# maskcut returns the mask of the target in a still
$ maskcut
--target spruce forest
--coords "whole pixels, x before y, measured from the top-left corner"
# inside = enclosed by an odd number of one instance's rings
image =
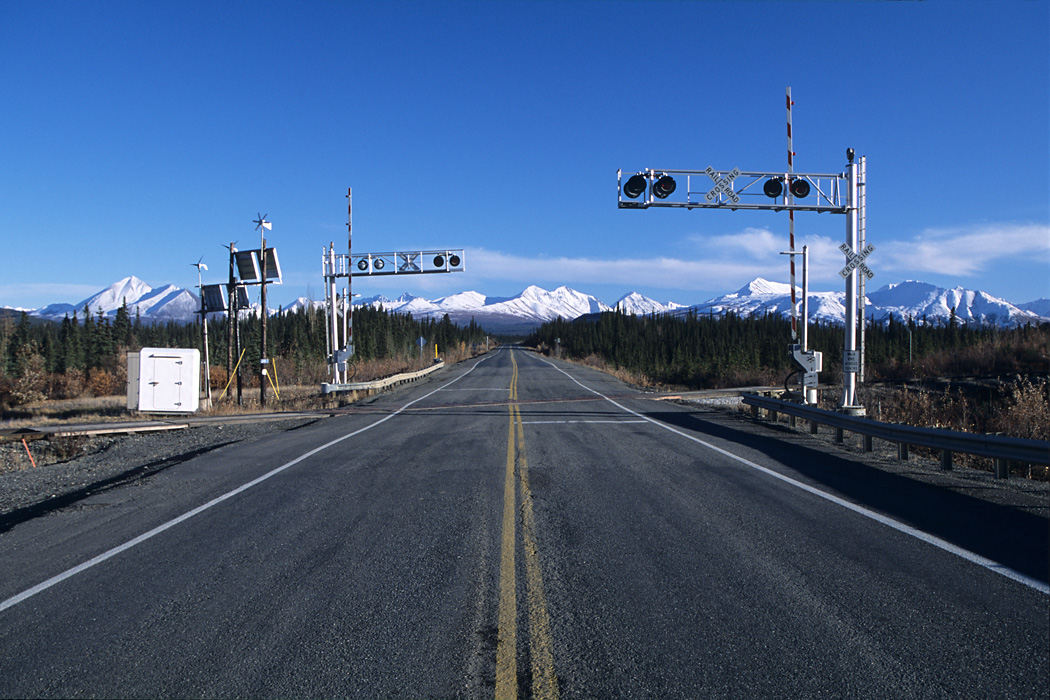
[[[592,360],[633,376],[642,383],[668,385],[696,389],[780,384],[796,368],[787,349],[792,340],[790,321],[776,315],[742,317],[730,314],[724,316],[686,315],[633,316],[616,311],[599,314],[589,322],[550,321],[530,335],[527,343],[549,353],[560,352],[565,359]],[[877,380],[1018,373],[1045,377],[1050,366],[1050,324],[1005,329],[963,324],[953,321],[943,325],[891,320],[885,324],[869,324],[866,329],[866,365],[869,379]],[[822,383],[841,382],[841,356],[844,342],[842,325],[810,324],[809,347],[823,352]]]
[[[997,433],[1027,439],[1050,440],[1050,324],[1005,329],[950,323],[939,326],[920,322],[894,322],[866,327],[866,380],[857,390],[861,402],[876,420],[981,433]],[[787,349],[791,340],[790,321],[773,315],[748,317],[672,316],[640,317],[608,311],[587,322],[551,321],[537,330],[527,342],[543,352],[590,365],[637,385],[677,390],[764,386],[798,388],[796,369]],[[809,329],[809,347],[823,352],[820,407],[834,410],[840,393],[843,326],[816,324]],[[964,454],[959,463],[990,470],[983,459]],[[1047,469],[1027,467],[1026,477],[1047,479]]]
[[[147,347],[195,348],[203,350],[200,323],[149,324],[131,316],[124,305],[111,320],[100,312],[92,313],[87,309],[56,324],[32,319],[26,314],[0,316],[0,407],[5,409],[45,399],[61,399],[124,394],[128,352]],[[362,306],[353,311],[354,338],[357,362],[398,358],[406,364],[419,363],[418,337],[427,339],[426,351],[432,359],[435,345],[440,353],[455,351],[462,353],[486,341],[486,333],[473,322],[464,328],[454,325],[447,316],[440,320],[415,320],[410,316]],[[321,384],[327,377],[325,319],[323,310],[303,310],[270,316],[267,321],[267,356],[273,358],[282,382],[290,384]],[[260,355],[261,323],[258,314],[244,316],[239,323],[242,374],[247,386],[257,385]],[[226,318],[208,319],[208,341],[213,388],[227,382],[226,366],[230,359]]]

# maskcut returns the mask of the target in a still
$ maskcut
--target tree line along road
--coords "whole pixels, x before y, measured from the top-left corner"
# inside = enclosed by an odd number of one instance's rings
[[[1050,691],[1047,518],[860,465],[839,453],[778,440],[732,416],[646,399],[612,377],[506,347],[317,423],[212,450],[138,483],[108,490],[0,533],[0,697],[283,697],[436,698],[1046,697]]]

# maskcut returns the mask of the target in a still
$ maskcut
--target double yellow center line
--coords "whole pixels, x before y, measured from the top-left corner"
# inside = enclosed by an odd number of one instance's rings
[[[520,483],[521,526],[525,568],[529,639],[529,656],[531,660],[532,696],[537,700],[554,700],[558,698],[558,684],[554,671],[550,627],[536,542],[532,497],[529,485],[521,414],[516,403],[518,396],[518,367],[513,351],[511,357],[513,370],[510,388],[509,422],[503,514],[500,574],[499,625],[496,660],[496,700],[509,700],[518,698],[517,645],[517,602],[516,561],[517,491]]]

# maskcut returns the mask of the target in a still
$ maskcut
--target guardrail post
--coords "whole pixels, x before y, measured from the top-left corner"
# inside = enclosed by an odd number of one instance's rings
[[[901,442],[903,443],[898,443],[898,461],[909,461],[909,444]]]
[[[994,469],[996,479],[1008,479],[1009,475],[1009,461],[1002,458],[996,458]]]
[[[844,440],[844,430],[838,426],[835,430],[835,442],[841,444]]]
[[[752,405],[750,408],[751,416],[756,419],[759,417],[759,407],[756,405]]]
[[[873,452],[873,440],[872,436],[868,435],[863,435],[863,452]]]
[[[815,420],[811,420],[810,423],[809,430],[810,434],[814,434],[814,435],[818,434],[818,422]]]
[[[944,471],[952,471],[952,464],[953,454],[951,450],[946,449],[941,451],[941,469]]]

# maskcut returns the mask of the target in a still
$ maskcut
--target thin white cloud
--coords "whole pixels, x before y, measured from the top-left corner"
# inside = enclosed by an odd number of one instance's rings
[[[983,224],[965,228],[939,229],[927,229],[910,241],[892,241],[883,247],[884,269],[889,272],[935,273],[945,275],[969,277],[976,276],[996,262],[1012,258],[1050,262],[1050,226],[1039,224]]]
[[[728,234],[706,237],[693,237],[693,240],[711,252],[719,252],[729,255],[746,254],[756,258],[767,259],[778,254],[787,248],[788,242],[787,236],[775,234],[767,229],[747,228],[740,234]]]
[[[742,257],[738,260],[714,259],[685,260],[667,257],[622,259],[567,258],[532,258],[481,249],[474,249],[468,252],[468,276],[478,280],[495,280],[552,286],[565,285],[573,286],[616,283],[628,288],[637,287],[677,288],[684,290],[712,290],[745,283],[758,276],[768,276],[772,271],[769,265]],[[788,269],[785,261],[783,270]]]
[[[98,292],[106,285],[95,285],[64,283],[31,283],[29,284],[0,284],[0,306],[7,306],[31,309],[40,308],[52,303],[68,303],[75,304]]]

